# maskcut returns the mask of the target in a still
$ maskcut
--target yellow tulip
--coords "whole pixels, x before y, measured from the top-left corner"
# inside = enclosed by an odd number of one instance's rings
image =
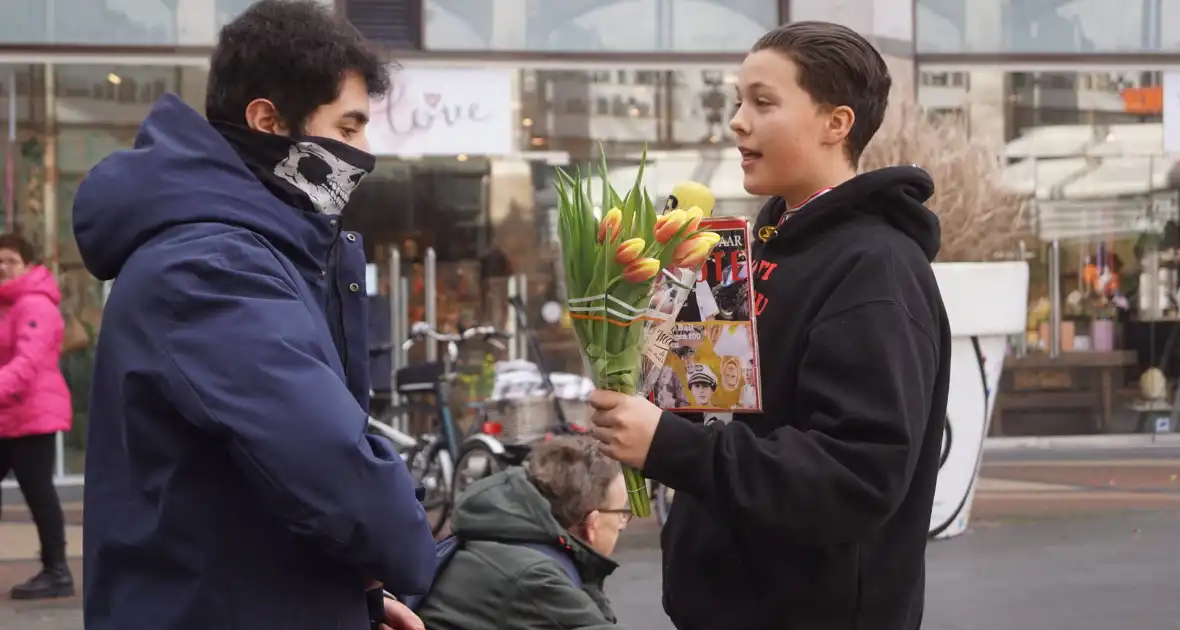
[[[630,263],[640,256],[646,245],[645,241],[641,238],[631,238],[619,244],[616,250],[615,259],[618,262],[625,265]]]
[[[710,217],[715,205],[715,197],[711,190],[706,186],[697,182],[688,181],[677,184],[673,187],[666,208],[686,208],[699,207],[703,212],[703,216]]]
[[[618,208],[611,208],[602,218],[599,224],[597,235],[597,243],[613,242],[620,236],[622,225],[622,211]]]
[[[681,229],[688,220],[688,215],[684,210],[676,209],[668,212],[657,218],[654,228],[654,235],[657,242],[664,244],[673,238]]]
[[[635,283],[640,283],[649,280],[655,276],[660,270],[660,264],[659,260],[652,258],[639,258],[630,263],[624,270],[622,274],[622,279],[628,282]]]
[[[685,233],[690,234],[698,230],[700,226],[701,220],[704,216],[704,212],[700,207],[694,206],[687,210],[688,221],[687,219],[688,227]]]
[[[720,240],[720,236],[713,232],[702,232],[678,245],[673,254],[673,264],[678,267],[692,269],[703,263]]]

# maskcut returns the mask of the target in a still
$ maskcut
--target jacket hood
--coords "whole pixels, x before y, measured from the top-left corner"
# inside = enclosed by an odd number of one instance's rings
[[[937,216],[923,205],[933,194],[934,184],[927,172],[915,166],[886,167],[859,175],[808,203],[794,214],[768,246],[783,247],[861,215],[877,216],[908,236],[920,246],[929,260],[933,261],[940,249],[940,225]],[[761,227],[775,224],[787,208],[785,201],[777,197],[770,200],[759,213],[754,233]]]
[[[61,301],[61,295],[58,283],[48,268],[41,265],[36,265],[29,268],[24,275],[0,285],[0,303],[6,303],[10,304],[22,297],[33,294],[40,294],[48,298],[53,304],[58,305]]]
[[[584,568],[595,568],[594,573],[607,574],[617,566],[613,561],[597,552],[560,525],[552,514],[549,501],[540,493],[528,478],[523,468],[515,467],[478,481],[465,492],[457,503],[452,521],[453,534],[466,541],[479,540],[552,544],[566,543],[572,548],[576,562]]]
[[[251,171],[229,144],[201,115],[171,93],[159,99],[141,127],[132,149],[114,152],[93,168],[78,189],[73,210],[74,232],[84,264],[93,275],[102,280],[114,279],[128,258],[143,244],[162,231],[180,224],[208,222],[238,225],[260,234],[294,262],[310,266],[322,264],[336,235],[327,217],[301,212],[279,201]]]

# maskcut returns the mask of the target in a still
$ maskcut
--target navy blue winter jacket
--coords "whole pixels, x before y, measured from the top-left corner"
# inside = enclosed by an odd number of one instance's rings
[[[74,210],[75,233],[85,266],[101,280],[117,278],[104,311],[95,364],[86,462],[84,564],[85,627],[89,630],[262,630],[366,630],[368,619],[364,589],[367,578],[383,581],[390,592],[415,593],[427,591],[433,574],[435,547],[407,467],[386,442],[365,434],[368,400],[364,259],[358,236],[339,230],[337,217],[309,213],[283,203],[256,178],[221,135],[181,100],[168,94],[157,103],[140,130],[133,149],[114,153],[95,167],[78,190]],[[343,333],[340,348],[333,340],[333,328]]]

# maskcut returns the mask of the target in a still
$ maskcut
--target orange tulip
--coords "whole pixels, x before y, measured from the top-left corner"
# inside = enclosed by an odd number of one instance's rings
[[[624,270],[622,274],[622,279],[628,282],[635,283],[640,283],[649,280],[655,276],[660,270],[660,264],[659,260],[652,258],[639,258],[630,263]]]
[[[685,233],[690,234],[699,229],[701,220],[704,216],[704,210],[695,206],[687,210],[687,218],[688,227]]]
[[[599,223],[597,235],[597,242],[600,243],[608,242],[608,232],[609,234],[609,242],[613,242],[620,236],[622,225],[622,211],[618,208],[611,208],[602,218]]]
[[[708,256],[720,240],[720,236],[713,232],[702,232],[678,245],[673,254],[673,264],[678,267],[691,269],[700,265]]]
[[[688,215],[684,210],[676,209],[659,216],[653,229],[656,241],[662,244],[666,243],[670,240],[678,233],[688,220]]]
[[[625,265],[630,263],[640,256],[646,245],[645,241],[641,238],[631,238],[619,244],[616,250],[615,259],[618,262]]]

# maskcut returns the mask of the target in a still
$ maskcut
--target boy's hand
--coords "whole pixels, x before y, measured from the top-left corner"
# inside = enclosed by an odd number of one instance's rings
[[[603,453],[622,463],[641,470],[646,461],[662,411],[645,398],[603,390],[595,390],[588,400],[595,410],[590,419],[594,427],[590,433],[602,444]]]

